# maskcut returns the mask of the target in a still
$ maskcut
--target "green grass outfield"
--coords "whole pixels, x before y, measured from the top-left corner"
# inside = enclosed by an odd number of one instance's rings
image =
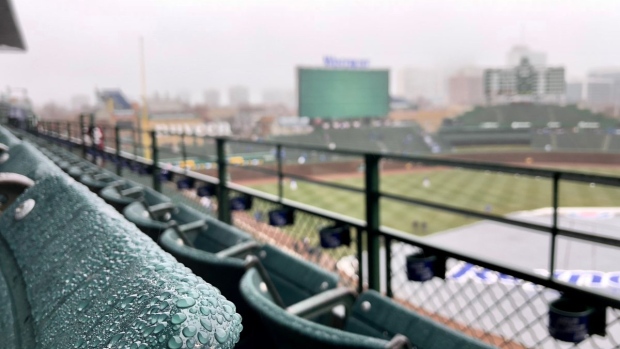
[[[552,184],[550,179],[458,169],[438,169],[394,174],[381,174],[381,192],[398,194],[452,206],[484,212],[489,209],[492,214],[503,215],[512,212],[552,206]],[[474,222],[476,219],[385,199],[381,199],[381,224],[418,235],[426,235]],[[287,179],[284,194],[286,198],[360,219],[364,219],[364,195],[299,181],[297,190],[292,190]],[[560,185],[560,207],[611,207],[620,205],[620,188],[601,186],[564,181]],[[351,178],[327,180],[331,182],[363,188],[363,179],[360,175]],[[249,185],[253,188],[277,195],[277,185],[273,183]],[[590,168],[582,170],[590,172],[620,175],[620,170]],[[426,222],[427,230],[413,229],[413,220]],[[424,178],[431,182],[429,187],[423,187]]]

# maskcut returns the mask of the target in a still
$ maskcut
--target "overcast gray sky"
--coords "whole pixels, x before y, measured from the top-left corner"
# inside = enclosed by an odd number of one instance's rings
[[[266,88],[295,88],[295,65],[321,65],[323,56],[369,59],[373,67],[389,67],[394,71],[405,66],[449,70],[463,65],[502,66],[509,48],[523,40],[531,48],[547,52],[549,64],[565,65],[569,77],[584,75],[590,68],[620,66],[620,1],[519,0],[459,1],[422,0],[390,1],[287,0],[283,1],[75,0],[12,0],[28,47],[27,53],[0,53],[0,86],[26,87],[37,105],[54,99],[65,104],[75,94],[93,95],[94,88],[120,87],[133,99],[140,95],[139,37],[143,36],[146,44],[147,82],[149,93],[155,91],[198,95],[206,88],[226,89],[232,85],[245,85],[256,91]]]

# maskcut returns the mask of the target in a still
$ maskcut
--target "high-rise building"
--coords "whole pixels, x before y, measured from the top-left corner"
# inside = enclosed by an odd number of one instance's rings
[[[437,71],[429,69],[407,68],[403,68],[399,73],[398,81],[400,93],[403,97],[411,101],[426,100],[436,105],[445,103],[446,99],[446,89],[444,76]]]
[[[600,77],[589,77],[586,86],[586,101],[588,106],[592,109],[598,111],[613,107],[617,103],[614,98],[614,94],[615,84],[613,79]]]
[[[548,67],[531,64],[528,57],[522,57],[520,65],[499,69],[486,69],[484,72],[484,91],[487,103],[494,104],[516,102],[535,102],[560,103],[565,100],[566,87],[565,78],[565,72],[563,67]]]
[[[220,106],[220,92],[217,90],[213,89],[209,89],[204,92],[204,102],[207,106],[212,108],[216,108]]]
[[[515,67],[519,66],[525,57],[534,67],[545,67],[547,64],[547,58],[545,53],[537,51],[533,51],[526,46],[519,45],[513,47],[508,53],[506,59],[506,63],[507,67]]]
[[[586,86],[586,101],[589,107],[597,111],[612,110],[614,115],[618,115],[620,111],[620,68],[605,68],[591,71],[588,75]]]
[[[481,69],[473,67],[470,67],[461,69],[448,78],[448,86],[449,100],[451,105],[466,106],[470,106],[484,104],[483,73]]]
[[[571,81],[566,84],[566,102],[569,104],[579,104],[583,102],[585,98],[584,97],[584,83],[580,81]]]
[[[250,104],[250,96],[249,91],[246,87],[242,86],[234,86],[229,89],[229,104],[235,107],[246,106]]]

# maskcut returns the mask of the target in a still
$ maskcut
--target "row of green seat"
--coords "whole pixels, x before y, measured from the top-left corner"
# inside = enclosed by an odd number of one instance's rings
[[[205,214],[182,204],[174,205],[164,195],[154,195],[144,188],[142,196],[131,197],[134,201],[118,208],[124,216],[199,276],[219,289],[226,297],[237,305],[237,310],[243,317],[245,326],[238,348],[401,348],[412,344],[417,348],[433,349],[448,348],[487,348],[490,347],[405,308],[373,291],[366,291],[358,297],[349,288],[338,288],[339,276],[269,244],[259,244],[248,234],[216,220]],[[333,308],[344,304],[346,316],[333,315]],[[100,191],[100,195],[108,200],[105,193],[118,193],[118,189],[111,186]]]
[[[7,183],[6,178],[25,178],[22,183],[30,182],[31,187],[20,193],[15,202],[2,202],[0,221],[0,339],[2,347],[11,349],[34,348],[233,348],[241,333],[241,316],[236,313],[236,307],[214,287],[206,283],[177,261],[102,200],[69,176],[28,142],[22,141],[0,126],[0,141],[6,154],[0,164],[0,198],[16,190],[12,183]],[[74,175],[78,174],[76,167],[89,169],[83,163],[67,161],[72,158],[67,155],[61,161],[71,162]],[[86,171],[79,178],[93,175],[94,171]]]

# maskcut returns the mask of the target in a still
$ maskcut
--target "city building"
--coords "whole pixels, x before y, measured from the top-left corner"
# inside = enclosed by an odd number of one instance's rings
[[[122,91],[119,89],[106,89],[102,90],[96,90],[96,104],[94,110],[95,118],[98,122],[102,122],[112,124],[117,124],[123,127],[133,127],[137,120],[137,114],[133,107]]]
[[[580,81],[571,81],[566,83],[566,102],[569,104],[581,104],[584,100],[584,94],[585,90],[584,87],[584,83]]]
[[[246,106],[250,104],[250,94],[248,88],[243,86],[234,86],[229,89],[229,105],[235,107]]]
[[[484,74],[484,91],[487,104],[497,104],[517,102],[529,102],[562,103],[565,101],[566,90],[565,75],[565,71],[563,67],[549,67],[532,64],[527,56],[523,56],[519,65],[496,69],[485,69]]]
[[[457,106],[473,106],[483,104],[484,102],[483,77],[483,73],[481,69],[473,67],[469,67],[460,69],[448,79],[448,92],[450,105]]]
[[[527,46],[521,45],[517,45],[512,48],[508,53],[506,59],[506,67],[516,67],[520,65],[523,58],[527,58],[531,65],[538,67],[545,67],[547,64],[547,58],[545,53],[529,49]]]

